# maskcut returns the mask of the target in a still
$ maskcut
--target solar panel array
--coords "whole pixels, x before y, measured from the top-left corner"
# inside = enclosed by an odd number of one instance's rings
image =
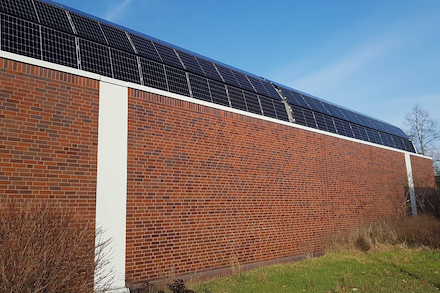
[[[1,0],[0,5],[1,50],[10,52],[67,66],[130,82],[152,87],[209,102],[289,122],[289,113],[297,124],[349,137],[408,151],[415,152],[412,144],[399,128],[332,104],[283,86],[276,85],[266,80],[192,54],[148,38],[140,34],[126,31],[107,22],[65,9],[60,5],[39,0]]]
[[[291,89],[279,86],[279,88],[289,103],[296,123],[309,127],[361,140],[383,145],[394,148],[415,152],[412,144],[403,131],[397,127],[391,125],[352,111],[309,96]]]

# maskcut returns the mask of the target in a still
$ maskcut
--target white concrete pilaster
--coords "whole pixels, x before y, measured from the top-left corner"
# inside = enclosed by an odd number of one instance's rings
[[[106,272],[100,272],[112,276],[114,280],[111,292],[118,293],[130,292],[125,286],[126,229],[127,176],[127,146],[128,124],[128,87],[121,84],[116,84],[101,80],[99,92],[99,111],[98,144],[97,188],[96,207],[96,226],[103,230],[102,239],[111,239],[111,243],[105,254],[111,262]]]
[[[415,195],[414,183],[412,170],[411,161],[411,157],[409,153],[405,153],[405,158],[406,168],[408,180],[408,184],[410,196],[411,208],[412,214],[415,218],[417,215],[417,209]]]

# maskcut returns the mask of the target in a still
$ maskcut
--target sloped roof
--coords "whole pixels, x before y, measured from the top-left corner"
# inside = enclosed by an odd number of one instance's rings
[[[91,72],[125,81],[139,84],[269,117],[289,122],[288,110],[294,119],[294,123],[349,137],[412,152],[416,152],[411,142],[403,131],[397,127],[280,84],[210,59],[146,35],[109,22],[52,1],[48,2],[37,0],[2,0],[0,4],[1,28],[1,50],[51,62]]]

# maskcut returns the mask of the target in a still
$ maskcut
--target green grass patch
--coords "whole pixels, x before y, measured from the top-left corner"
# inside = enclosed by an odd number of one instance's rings
[[[217,278],[205,283],[195,284],[191,289],[200,292],[205,292],[205,289],[213,293],[252,292],[440,292],[440,251],[436,250],[402,248],[394,247],[386,250],[364,252],[350,251],[332,252],[318,258],[312,258],[292,263],[263,267],[237,275],[223,278]]]

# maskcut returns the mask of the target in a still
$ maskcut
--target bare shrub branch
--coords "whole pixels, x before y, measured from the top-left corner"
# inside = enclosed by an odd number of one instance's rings
[[[95,224],[93,220],[84,219],[72,209],[63,206],[58,203],[52,203],[48,201],[24,201],[10,200],[6,202],[2,200],[0,222],[0,292],[36,293],[41,292],[93,292],[95,271],[106,265],[105,256],[100,254],[95,259]],[[98,252],[108,245],[109,241],[103,241],[96,246]],[[99,288],[100,292],[107,288]],[[100,233],[99,228],[96,233]]]

